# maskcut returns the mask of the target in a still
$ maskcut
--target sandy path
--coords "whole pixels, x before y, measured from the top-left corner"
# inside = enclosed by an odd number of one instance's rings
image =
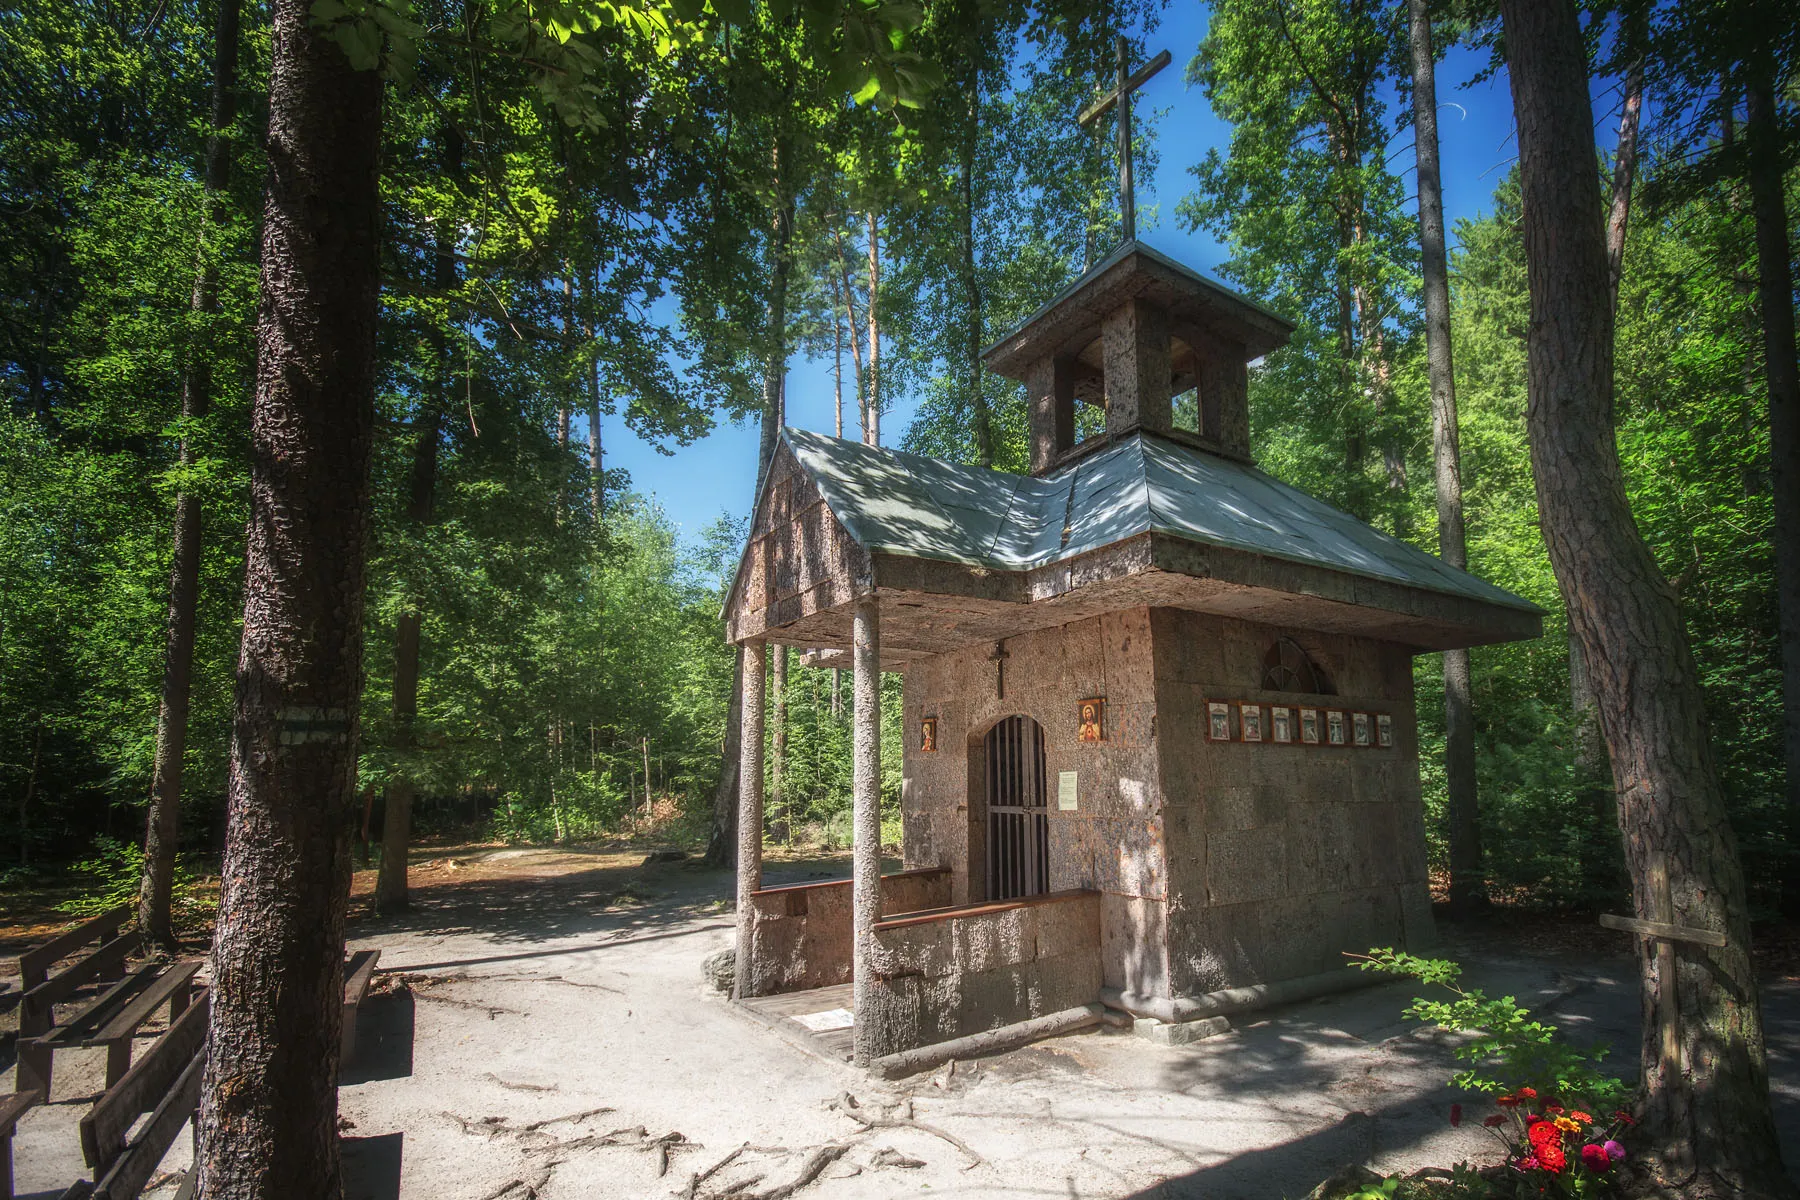
[[[1491,1144],[1473,1120],[1451,1130],[1448,1046],[1399,1020],[1412,988],[1397,984],[1277,1011],[1204,1044],[1167,1049],[1115,1031],[1065,1037],[958,1070],[888,1085],[807,1053],[740,1014],[700,982],[699,960],[730,942],[729,877],[675,863],[638,869],[639,857],[513,850],[440,872],[412,915],[353,924],[353,947],[381,946],[385,991],[365,1006],[358,1065],[340,1091],[351,1198],[444,1200],[680,1196],[691,1177],[745,1144],[752,1146],[701,1188],[703,1197],[760,1175],[750,1194],[790,1181],[818,1147],[844,1148],[803,1197],[830,1200],[926,1193],[986,1197],[1299,1197],[1338,1167],[1359,1160],[1387,1172],[1488,1154]],[[1572,965],[1525,958],[1482,962],[1475,981],[1630,1050],[1637,1012],[1629,959]],[[73,1127],[86,1105],[58,1103],[28,1116],[18,1143],[21,1194],[55,1196],[79,1168]],[[1790,984],[1770,993],[1771,1038],[1784,1118],[1798,1113],[1800,1008]],[[967,1143],[980,1162],[933,1134],[909,1128],[865,1130],[833,1107],[849,1091],[866,1111],[905,1111]],[[98,1053],[91,1064],[70,1053],[58,1060],[58,1101],[98,1085]],[[775,864],[778,878],[805,878],[834,864]],[[183,1141],[164,1166],[179,1169],[188,1155]]]

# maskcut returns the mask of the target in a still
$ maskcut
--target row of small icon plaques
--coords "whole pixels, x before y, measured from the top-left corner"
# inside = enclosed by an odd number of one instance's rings
[[[1387,714],[1230,701],[1207,702],[1207,736],[1209,741],[1344,746],[1367,748],[1391,748],[1393,744],[1393,719]],[[1233,737],[1233,711],[1236,715],[1237,736]]]

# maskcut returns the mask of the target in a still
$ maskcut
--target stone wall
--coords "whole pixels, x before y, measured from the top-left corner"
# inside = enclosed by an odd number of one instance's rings
[[[1049,888],[1054,891],[1083,888],[1100,892],[1105,982],[1129,990],[1166,991],[1168,971],[1163,921],[1166,894],[1150,609],[1139,607],[1005,639],[1003,695],[990,643],[914,663],[904,676],[904,852],[906,865],[950,864],[954,904],[977,904],[987,900],[984,737],[1003,717],[1028,716],[1044,729],[1048,796]],[[1078,737],[1080,699],[1106,698],[1105,741],[1081,742]],[[1058,807],[1058,778],[1073,771],[1078,782],[1074,810]],[[937,751],[920,750],[920,722],[929,716],[938,720]]]
[[[1101,986],[1101,895],[1091,891],[1072,891],[989,906],[882,921],[875,926],[876,985],[869,989],[868,1010],[857,1017],[875,1032],[873,1054],[879,1056],[954,1039],[1095,1001]]]
[[[1171,994],[1191,995],[1342,970],[1344,953],[1379,945],[1423,947],[1432,941],[1410,650],[1394,644],[1257,625],[1177,609],[1157,609],[1150,614],[1157,655],[1156,695],[1164,783]],[[1208,699],[1379,712],[1393,717],[1394,745],[1387,749],[1208,741],[1205,724]],[[1279,636],[1292,637],[1326,673],[1336,695],[1262,691],[1264,655]]]
[[[991,645],[921,660],[905,673],[903,806],[906,864],[950,864],[952,902],[965,906],[986,900],[983,736],[997,721],[1015,713],[1033,718],[1045,731],[1051,890],[1086,888],[1100,892],[1101,965],[1106,986],[1154,997],[1193,995],[1339,970],[1343,953],[1385,944],[1422,948],[1432,943],[1410,649],[1389,642],[1252,623],[1172,608],[1138,608],[1008,638],[1001,695]],[[1387,749],[1209,742],[1204,731],[1207,700],[1360,710],[1393,717],[1394,745]],[[1322,668],[1336,695],[1263,691],[1265,654],[1282,637],[1292,638]],[[1079,701],[1092,695],[1107,698],[1107,740],[1085,744],[1077,739]],[[1078,776],[1076,808],[1058,808],[1057,780],[1067,770]],[[918,744],[921,721],[937,719],[937,751],[926,754]]]
[[[752,893],[750,921],[750,964],[745,995],[758,996],[805,990],[850,982],[852,973],[852,880],[846,879],[768,888]],[[950,874],[945,868],[933,867],[882,876],[882,913],[892,915],[946,907],[950,902]]]

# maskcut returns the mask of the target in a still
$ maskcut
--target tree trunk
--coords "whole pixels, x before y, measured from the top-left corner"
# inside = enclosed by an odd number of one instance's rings
[[[394,913],[409,908],[408,871],[415,783],[411,775],[416,747],[415,725],[421,653],[421,618],[419,588],[409,583],[409,602],[397,620],[392,698],[398,774],[389,782],[384,806],[383,845],[374,901],[377,912]],[[430,394],[422,397],[417,415],[406,519],[415,538],[422,534],[432,517],[442,420],[452,390],[449,343],[441,326],[433,322],[427,335],[437,375]],[[447,295],[458,282],[453,229],[441,225],[435,236],[432,289],[438,296]],[[461,137],[453,130],[446,130],[446,173],[454,177],[461,172]]]
[[[1592,819],[1592,835],[1583,839],[1580,847],[1584,902],[1595,913],[1611,908],[1625,891],[1624,866],[1618,842],[1609,835],[1618,823],[1611,774],[1597,717],[1593,687],[1579,639],[1572,624],[1567,632],[1576,786]],[[1606,243],[1610,303],[1616,316],[1636,163],[1637,134],[1643,94],[1643,61],[1640,52],[1625,78],[1611,184]],[[1644,12],[1627,13],[1627,30],[1635,45],[1642,47]]]
[[[1414,117],[1428,367],[1432,405],[1436,506],[1441,559],[1450,566],[1465,570],[1467,561],[1460,469],[1459,433],[1451,339],[1449,294],[1435,93],[1435,58],[1427,0],[1408,0]],[[1483,866],[1477,789],[1469,650],[1456,648],[1443,654],[1446,725],[1446,826],[1450,871],[1450,902],[1454,910],[1467,912],[1488,902]]]
[[[976,169],[976,151],[979,135],[980,101],[978,84],[972,78],[967,88],[968,112],[966,134],[961,144],[960,178],[963,222],[961,271],[966,325],[966,346],[970,417],[979,467],[991,468],[994,464],[994,438],[992,416],[984,394],[981,356],[984,321],[975,242],[975,206],[973,177]]]
[[[859,319],[854,306],[854,294],[850,282],[850,271],[844,249],[841,223],[834,222],[834,236],[839,268],[840,295],[850,335],[848,339],[853,360],[859,416],[860,436],[865,443],[869,443],[868,375],[863,361]]]
[[[704,860],[708,867],[734,867],[736,862],[736,836],[741,739],[742,676],[744,665],[744,651],[740,646],[736,651],[731,693],[728,702],[719,776],[715,786],[712,827]]]
[[[835,436],[841,439],[844,431],[842,374],[843,368],[843,324],[834,310],[833,317],[834,343],[834,408]]]
[[[771,281],[767,310],[766,334],[768,343],[763,385],[763,410],[758,464],[753,505],[760,501],[763,485],[780,431],[785,423],[785,379],[787,356],[787,296],[791,266],[791,241],[795,207],[787,185],[787,149],[778,141],[772,153],[773,182],[776,201],[771,215],[770,256]]]
[[[275,0],[266,144],[270,162],[265,199],[244,617],[228,787],[228,824],[214,949],[209,1047],[198,1124],[198,1194],[201,1200],[330,1200],[343,1192],[337,1138],[337,1087],[345,921],[351,868],[374,400],[380,213],[378,184],[383,88],[378,72],[354,70],[340,47],[311,23],[311,0]]]
[[[868,336],[868,358],[866,441],[870,446],[879,446],[881,410],[879,371],[880,342],[877,316],[880,273],[879,242],[879,227],[875,210],[872,206],[867,216],[868,230],[868,300],[866,313]]]
[[[1769,410],[1777,590],[1784,698],[1784,741],[1790,846],[1800,846],[1800,368],[1797,364],[1793,285],[1773,63],[1765,47],[1753,63],[1746,90],[1747,118],[1745,129],[1758,266],[1757,301],[1761,313]],[[1782,902],[1785,913],[1800,916],[1800,872],[1785,873]]]
[[[138,910],[139,927],[152,947],[170,954],[177,948],[172,922],[173,873],[179,846],[179,821],[191,685],[201,553],[202,515],[199,497],[183,489],[176,498],[172,537],[173,549],[166,634],[165,669],[156,736],[156,746]],[[211,127],[206,150],[201,237],[203,244],[211,225],[221,220],[231,167],[230,126],[236,121],[239,0],[220,0],[215,19]],[[209,412],[212,387],[210,346],[189,346],[183,367],[182,414],[185,422],[196,422]],[[190,302],[191,311],[203,318],[217,312],[217,277],[202,244]],[[184,427],[179,452],[181,466],[190,468],[194,461],[192,430]]]
[[[786,646],[770,642],[769,648],[771,659],[770,682],[771,735],[769,781],[769,807],[785,824],[788,815],[786,804],[786,780],[788,760],[788,695],[789,658]]]
[[[1531,316],[1528,346],[1528,426],[1542,527],[1558,582],[1589,666],[1619,790],[1619,815],[1639,915],[1727,933],[1723,950],[1676,943],[1678,1013],[1668,1013],[1660,999],[1654,951],[1640,954],[1644,1010],[1642,1131],[1651,1143],[1651,1169],[1693,1195],[1796,1195],[1782,1168],[1773,1122],[1743,875],[1709,744],[1698,675],[1677,601],[1632,520],[1613,429],[1613,312],[1608,300],[1605,219],[1594,177],[1596,159],[1585,50],[1574,0],[1501,0],[1508,66],[1517,119]],[[1674,911],[1656,911],[1651,867],[1667,862]],[[1673,1016],[1681,1060],[1664,1069],[1657,1023]]]

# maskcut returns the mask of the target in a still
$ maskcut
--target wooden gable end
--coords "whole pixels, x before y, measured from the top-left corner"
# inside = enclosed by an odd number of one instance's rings
[[[725,614],[727,639],[733,643],[764,636],[782,640],[780,629],[820,613],[847,605],[873,589],[870,557],[831,512],[810,476],[799,465],[785,441],[777,445]]]

